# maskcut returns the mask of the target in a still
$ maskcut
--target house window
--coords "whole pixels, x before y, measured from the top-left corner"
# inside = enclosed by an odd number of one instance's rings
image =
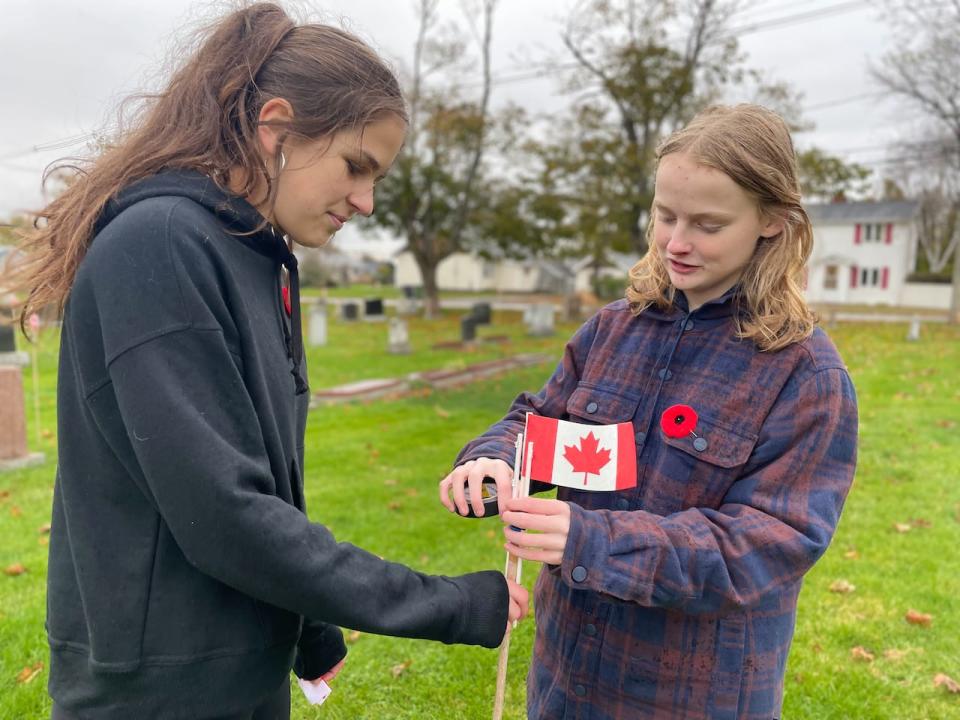
[[[865,224],[863,227],[863,236],[864,242],[868,242],[879,243],[883,241],[884,237],[884,225],[880,224]]]
[[[838,274],[839,276],[838,266],[834,265],[829,265],[825,267],[824,289],[831,290],[836,290],[838,286]]]
[[[889,268],[859,268],[859,278],[855,272],[852,278],[853,282],[851,287],[857,287],[858,283],[862,287],[880,287],[884,289],[888,286],[889,280]]]

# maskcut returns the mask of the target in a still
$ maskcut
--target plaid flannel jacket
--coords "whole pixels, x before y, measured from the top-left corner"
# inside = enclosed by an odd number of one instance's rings
[[[623,299],[602,309],[573,336],[558,367],[539,394],[521,393],[505,417],[462,450],[457,462],[491,456],[513,464],[514,441],[528,411],[583,423],[633,422],[637,448],[637,488],[613,492],[583,492],[560,487],[557,497],[571,504],[571,524],[562,564],[543,568],[535,586],[536,639],[528,683],[528,717],[583,720],[711,718],[772,720],[780,715],[784,674],[802,578],[828,547],[853,477],[856,457],[857,415],[854,389],[835,347],[819,328],[808,340],[769,354],[735,337],[732,292],[689,313],[681,293],[669,313],[650,309],[634,317]],[[695,431],[707,444],[665,437],[658,424],[662,412],[676,403],[691,405],[700,416]]]

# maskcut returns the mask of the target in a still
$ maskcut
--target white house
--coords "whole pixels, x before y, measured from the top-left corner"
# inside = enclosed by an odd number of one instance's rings
[[[908,302],[913,294],[905,280],[916,264],[916,233],[914,220],[918,203],[911,201],[886,201],[881,202],[857,202],[807,205],[806,209],[814,227],[814,249],[809,261],[806,294],[810,302],[877,305],[923,304]]]
[[[807,204],[806,209],[814,228],[814,248],[807,267],[806,297],[810,302],[946,309],[950,306],[950,285],[906,282],[916,266],[917,254],[916,216],[919,205],[914,201],[884,201],[821,204]],[[573,261],[570,268],[556,261],[535,260],[485,259],[479,255],[460,253],[448,257],[438,267],[438,283],[441,290],[562,293],[590,288],[589,260]],[[407,251],[396,256],[395,284],[422,286],[419,270],[411,254]],[[601,276],[624,278],[636,259],[612,252],[610,265],[602,269]]]
[[[450,290],[480,292],[486,291],[506,293],[513,292],[536,292],[562,294],[571,292],[573,284],[573,272],[559,261],[540,259],[489,259],[473,253],[455,253],[440,262],[437,269],[437,283],[440,290]],[[394,260],[395,266],[394,281],[396,286],[422,286],[420,271],[412,254],[407,250],[396,255]]]

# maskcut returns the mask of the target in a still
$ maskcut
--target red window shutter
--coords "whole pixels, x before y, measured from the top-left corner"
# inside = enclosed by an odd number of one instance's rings
[[[881,285],[882,289],[887,289],[889,281],[889,267],[883,267],[882,271],[881,280]]]
[[[856,288],[858,279],[858,269],[856,265],[852,266],[851,265],[850,286],[852,288]]]
[[[861,242],[862,229],[862,225],[858,223],[855,226],[855,231],[854,244],[860,244]]]
[[[891,244],[892,240],[893,224],[889,222],[886,226],[885,244]]]

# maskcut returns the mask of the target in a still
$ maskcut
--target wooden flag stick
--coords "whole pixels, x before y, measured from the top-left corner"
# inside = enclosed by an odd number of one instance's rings
[[[532,444],[527,447],[526,458],[523,452],[523,434],[519,433],[517,438],[515,462],[512,483],[512,498],[525,497],[529,494],[529,475],[533,449]],[[509,656],[509,648],[512,628],[516,626],[516,622],[507,624],[506,631],[499,650],[493,720],[501,720],[502,716],[505,696],[506,675]],[[505,577],[520,583],[521,560],[507,552]],[[525,460],[525,466],[520,465]]]

